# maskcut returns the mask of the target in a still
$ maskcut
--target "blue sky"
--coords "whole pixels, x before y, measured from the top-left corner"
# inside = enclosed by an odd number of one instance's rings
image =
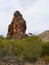
[[[23,17],[26,21],[27,27],[26,33],[29,33],[38,34],[46,30],[49,30],[49,0],[0,0],[0,35],[2,35],[6,36],[8,28],[8,26],[11,22],[13,17],[13,13],[17,10],[18,10],[22,13]]]

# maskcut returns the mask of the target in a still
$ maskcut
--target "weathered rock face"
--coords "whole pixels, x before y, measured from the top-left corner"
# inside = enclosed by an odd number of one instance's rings
[[[7,37],[10,38],[16,39],[20,39],[24,37],[26,37],[25,30],[26,32],[26,23],[19,11],[16,11],[14,14],[14,16],[12,21],[8,28],[8,32]]]

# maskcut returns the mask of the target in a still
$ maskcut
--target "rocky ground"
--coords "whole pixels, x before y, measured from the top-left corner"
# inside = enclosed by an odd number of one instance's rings
[[[29,62],[25,62],[21,60],[22,61],[16,61],[15,59],[11,59],[13,60],[10,60],[6,62],[1,61],[0,64],[1,65],[49,65],[49,62],[46,62],[42,60],[41,59],[35,62],[36,63]]]
[[[0,62],[0,65],[49,65],[49,63],[47,63],[43,61],[44,62],[40,62],[32,63],[27,62],[23,64],[24,63],[19,63],[15,62],[17,63],[12,63],[4,62]]]

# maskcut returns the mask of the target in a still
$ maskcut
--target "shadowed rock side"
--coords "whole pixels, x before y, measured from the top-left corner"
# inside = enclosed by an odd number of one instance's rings
[[[13,20],[12,21],[8,28],[8,31],[7,38],[20,39],[21,39],[27,36],[25,33],[26,29],[26,22],[23,18],[19,11],[16,11],[14,14]]]

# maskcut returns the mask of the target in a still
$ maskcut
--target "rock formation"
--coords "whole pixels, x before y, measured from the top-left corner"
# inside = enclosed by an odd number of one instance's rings
[[[39,34],[39,36],[44,42],[48,42],[49,40],[49,30],[44,31],[43,33]]]
[[[26,22],[23,18],[20,12],[18,11],[17,10],[14,14],[13,20],[12,21],[8,28],[8,32],[7,37],[10,38],[16,39],[20,39],[27,36],[25,33],[26,29]]]

